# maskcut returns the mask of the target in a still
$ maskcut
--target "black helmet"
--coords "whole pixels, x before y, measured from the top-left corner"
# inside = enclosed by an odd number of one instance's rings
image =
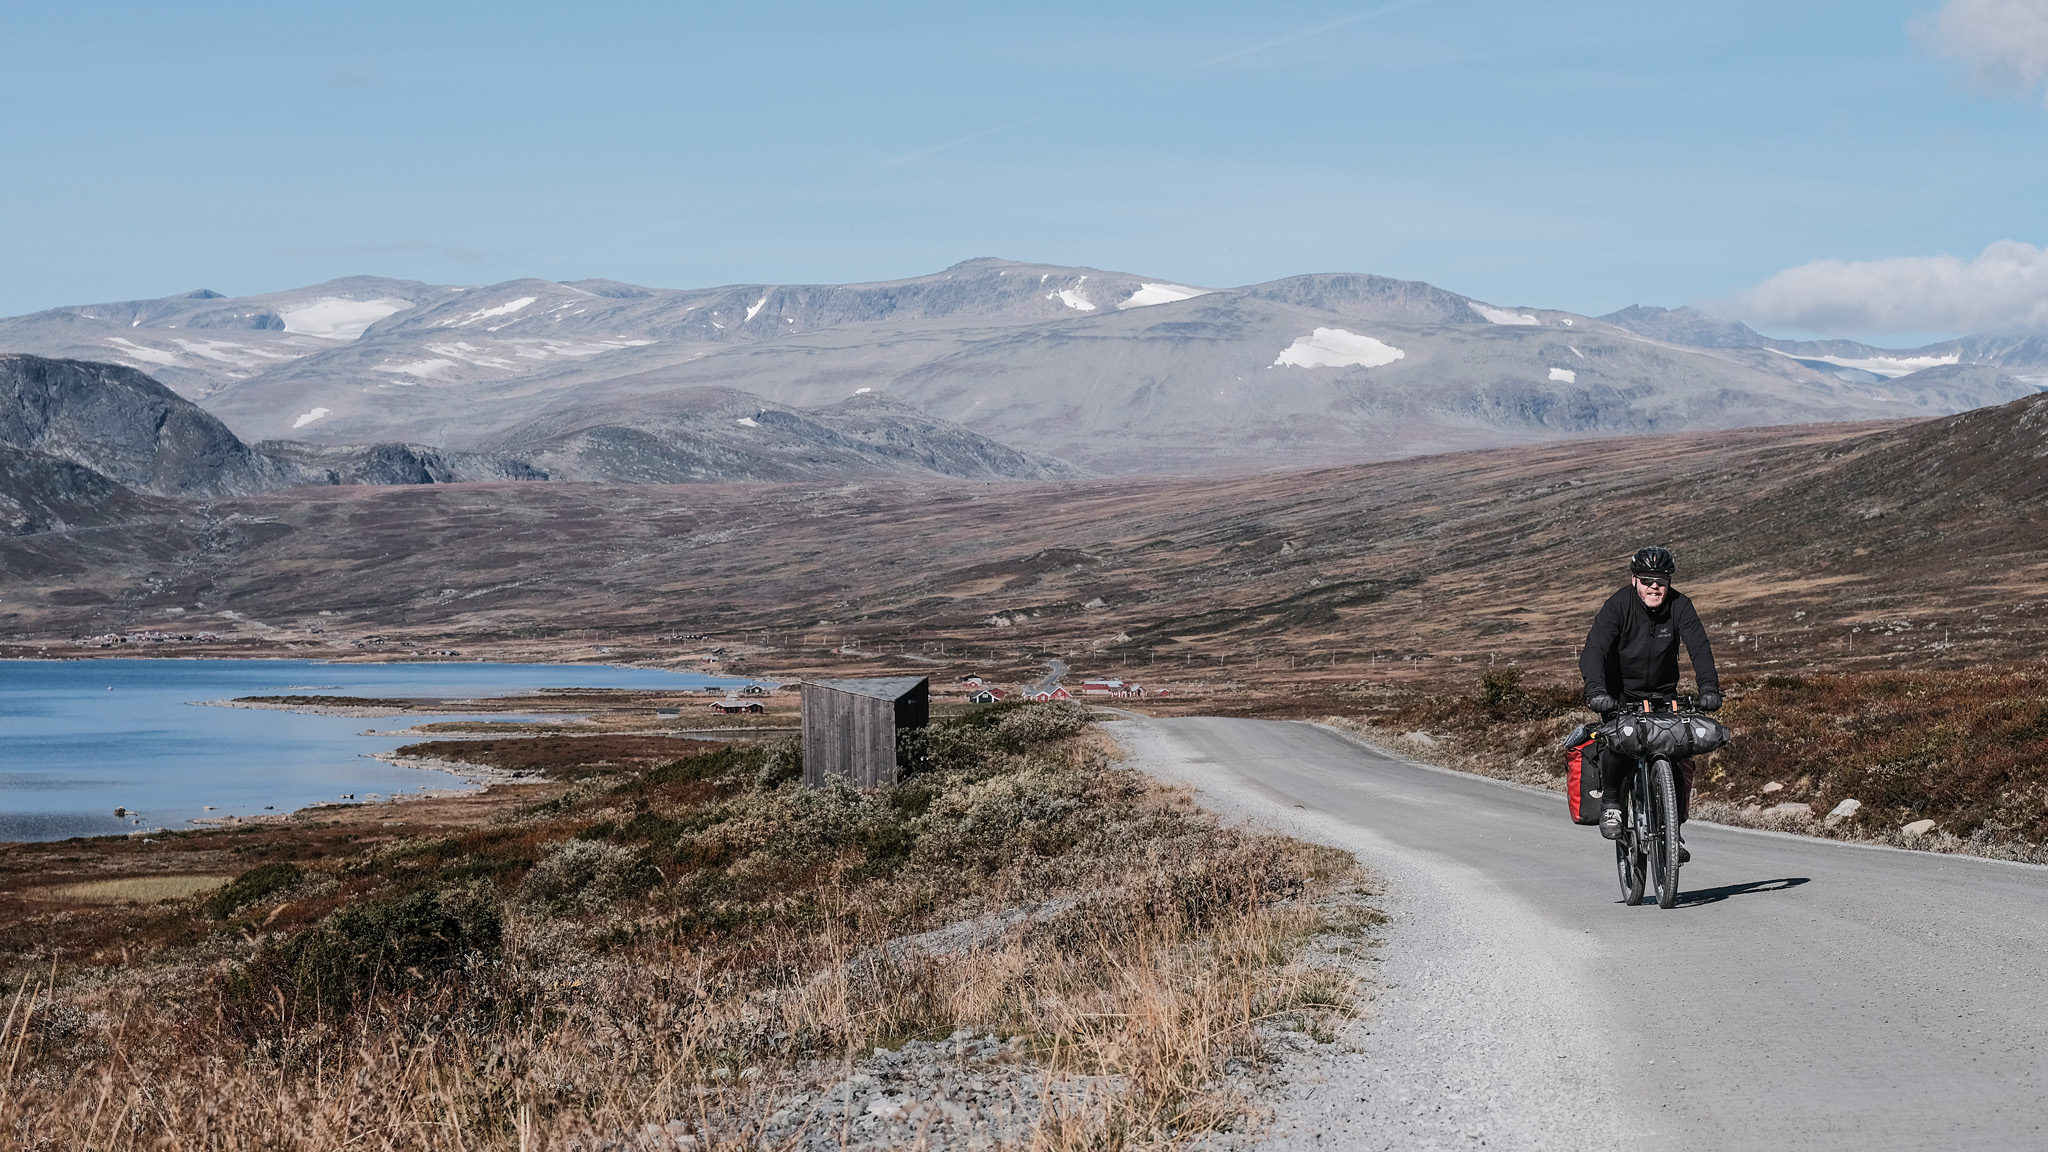
[[[1641,577],[1659,577],[1668,582],[1675,572],[1676,564],[1673,554],[1667,548],[1652,545],[1639,549],[1633,556],[1630,563],[1631,575]]]

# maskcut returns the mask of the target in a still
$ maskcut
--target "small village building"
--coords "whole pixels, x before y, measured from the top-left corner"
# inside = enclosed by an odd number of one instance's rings
[[[744,701],[735,697],[729,697],[715,702],[710,705],[713,711],[723,714],[763,713],[766,708],[758,701]]]
[[[900,739],[904,734],[925,728],[929,722],[930,683],[926,676],[807,681],[802,688],[804,779],[807,786],[822,787],[830,777],[839,777],[863,789],[894,783],[898,776]]]
[[[1050,688],[1042,688],[1035,690],[1028,694],[1027,698],[1036,702],[1046,703],[1056,700],[1072,700],[1072,694],[1062,686],[1054,686]]]
[[[1082,696],[1117,696],[1123,694],[1124,682],[1119,679],[1094,679],[1083,682],[1080,691]]]
[[[982,689],[984,686],[984,680],[978,675],[971,675],[961,678],[960,682],[962,687],[970,691]]]
[[[757,697],[769,695],[771,689],[759,684],[748,684],[740,690],[739,694],[743,696]]]
[[[982,689],[971,693],[966,700],[972,704],[992,704],[997,702],[1002,698],[1002,694],[998,691],[986,689]]]

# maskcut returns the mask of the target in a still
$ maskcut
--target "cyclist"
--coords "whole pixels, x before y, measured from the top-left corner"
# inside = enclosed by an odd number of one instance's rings
[[[1643,701],[1664,702],[1676,699],[1679,681],[1678,646],[1682,640],[1690,658],[1699,690],[1696,704],[1703,711],[1717,711],[1722,701],[1708,636],[1689,597],[1670,587],[1677,563],[1669,549],[1652,545],[1637,550],[1630,562],[1631,582],[1616,591],[1600,608],[1591,626],[1580,661],[1587,707],[1606,716]],[[1611,841],[1621,835],[1620,789],[1636,767],[1631,759],[1605,749],[1602,758],[1602,835]],[[1682,823],[1690,786],[1689,773],[1681,789],[1680,818]],[[1680,840],[1679,863],[1689,862],[1690,854]]]

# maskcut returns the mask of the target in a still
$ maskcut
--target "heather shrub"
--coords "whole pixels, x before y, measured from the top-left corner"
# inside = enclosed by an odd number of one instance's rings
[[[264,945],[252,959],[227,973],[221,988],[224,1013],[247,1025],[272,1016],[282,1023],[349,1014],[380,993],[406,993],[429,983],[471,957],[493,955],[501,943],[502,915],[497,900],[474,886],[449,889],[424,889],[381,900],[347,905],[294,937]]]
[[[622,845],[597,840],[573,839],[559,844],[547,857],[527,872],[519,890],[523,900],[544,909],[586,909],[600,907],[644,894],[661,880],[658,871],[639,852]]]
[[[296,885],[304,876],[303,870],[292,864],[283,862],[271,862],[249,870],[211,895],[207,901],[209,912],[224,920],[245,907],[259,903]]]

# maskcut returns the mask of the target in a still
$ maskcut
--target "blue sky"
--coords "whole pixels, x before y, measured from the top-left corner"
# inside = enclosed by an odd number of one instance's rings
[[[1633,303],[1709,302],[1781,329],[1927,335],[2006,315],[1908,302],[1834,314],[1750,291],[1777,273],[1816,261],[1971,260],[1995,241],[2048,242],[2048,114],[2031,73],[1988,87],[1933,23],[1940,2],[1669,3],[1440,1],[1382,6],[1317,2],[779,5],[82,3],[0,9],[6,179],[0,182],[0,313],[207,288],[243,295],[364,272],[448,283],[601,276],[661,286],[890,279],[983,255],[1114,268],[1210,287],[1316,271],[1366,271],[1426,281],[1495,302],[1604,312]]]

